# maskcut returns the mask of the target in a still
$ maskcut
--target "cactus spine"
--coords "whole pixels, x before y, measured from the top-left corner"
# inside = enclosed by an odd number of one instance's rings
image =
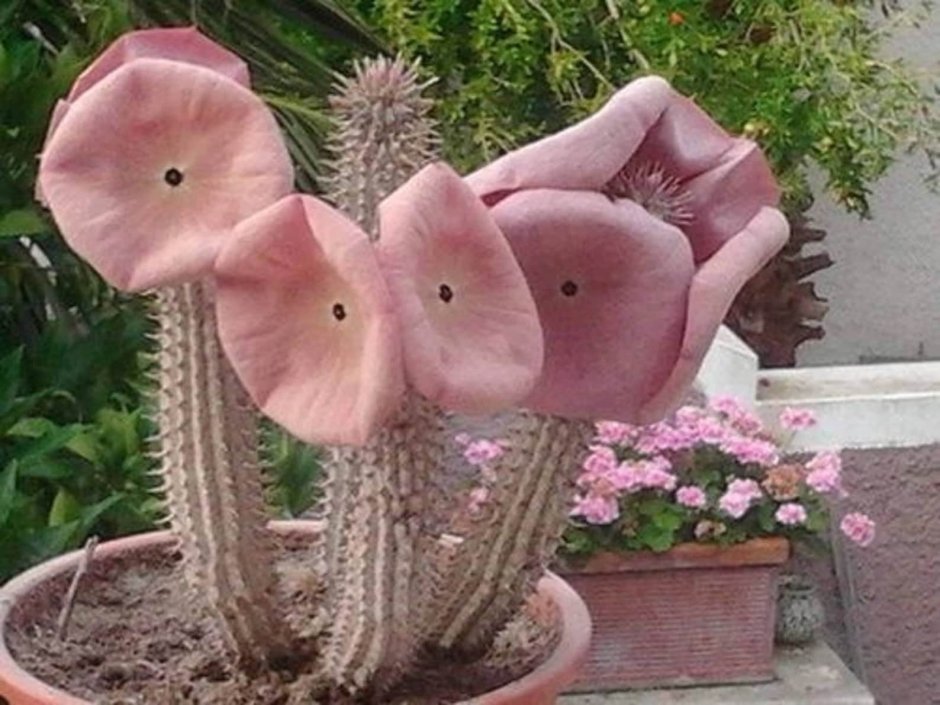
[[[163,476],[170,526],[181,542],[185,576],[195,598],[207,604],[226,642],[248,667],[287,655],[288,633],[275,601],[273,559],[266,535],[262,480],[258,452],[256,416],[245,393],[222,353],[216,332],[210,283],[190,283],[158,290],[156,300],[159,386],[157,408],[159,473]]]
[[[437,414],[425,401],[408,394],[397,418],[363,448],[334,448],[327,469],[324,504],[329,524],[322,543],[329,574],[328,607],[334,623],[324,651],[326,670],[335,687],[352,693],[368,686],[379,693],[395,682],[415,660],[420,646],[419,613],[424,571],[420,566],[427,534],[425,523],[432,493],[428,481],[441,460]],[[438,140],[429,117],[430,101],[422,97],[416,69],[397,59],[380,58],[357,63],[353,79],[340,78],[337,95],[331,100],[335,129],[330,148],[336,157],[325,180],[331,200],[377,239],[375,219],[379,202],[435,156]]]
[[[381,201],[437,155],[439,138],[430,115],[432,101],[421,95],[430,82],[419,82],[418,63],[409,66],[400,58],[379,57],[356,62],[352,78],[339,76],[335,95],[329,100],[334,127],[328,149],[334,156],[324,179],[325,193],[352,219],[375,239],[377,207]]]
[[[565,524],[571,479],[589,434],[590,424],[523,412],[514,415],[510,431],[511,450],[497,469],[500,479],[485,521],[451,526],[434,513],[454,508],[437,486],[444,469],[445,418],[441,411],[410,393],[398,419],[364,448],[335,448],[328,470],[325,504],[329,525],[322,542],[331,582],[328,600],[334,626],[323,656],[334,687],[353,693],[364,691],[379,695],[402,676],[426,646],[480,655],[490,646],[493,636],[515,616],[557,544]],[[427,114],[431,104],[421,97],[415,71],[399,61],[379,60],[357,64],[355,78],[340,80],[340,95],[331,101],[337,126],[331,149],[337,158],[327,179],[332,200],[376,238],[374,215],[381,200],[433,157],[438,142]]]
[[[436,606],[432,636],[437,646],[473,654],[484,651],[498,631],[518,612],[535,579],[542,575],[565,527],[573,477],[591,430],[589,423],[523,411],[514,415],[508,429],[509,451],[495,465],[497,480],[486,513],[475,526],[468,527],[442,594],[445,599]]]

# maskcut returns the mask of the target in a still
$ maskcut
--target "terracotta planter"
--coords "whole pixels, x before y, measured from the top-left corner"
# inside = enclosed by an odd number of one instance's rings
[[[757,539],[729,548],[687,543],[661,554],[642,552],[623,554],[604,553],[594,556],[584,565],[567,568],[561,573],[586,601],[595,625],[587,664],[573,690],[579,692],[647,687],[768,681],[774,677],[772,659],[774,635],[775,587],[778,570],[790,553],[786,539]]]
[[[93,705],[38,680],[19,667],[8,650],[5,639],[6,630],[13,624],[29,624],[31,614],[59,603],[80,560],[81,551],[76,551],[46,562],[22,574],[0,589],[0,705]],[[557,694],[575,679],[587,655],[591,632],[591,619],[583,601],[562,579],[549,573],[539,584],[539,590],[548,595],[559,606],[563,622],[563,634],[558,646],[548,659],[531,673],[518,680],[473,700],[474,705],[549,705],[555,702]],[[95,565],[120,559],[127,560],[129,554],[158,551],[174,545],[169,532],[155,532],[107,542],[99,546],[95,553]],[[280,533],[315,533],[319,522],[297,521],[293,522],[272,522],[272,529]]]

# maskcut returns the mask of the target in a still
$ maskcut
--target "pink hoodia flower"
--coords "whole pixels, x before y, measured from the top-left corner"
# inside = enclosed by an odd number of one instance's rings
[[[406,379],[418,392],[447,410],[471,414],[493,413],[507,408],[522,400],[537,382],[543,359],[543,336],[536,305],[515,255],[489,210],[448,165],[434,162],[420,170],[379,205],[380,236],[375,247],[401,322]]]
[[[261,411],[306,442],[363,445],[399,408],[404,390],[399,320],[367,234],[335,209],[310,195],[291,195],[240,223],[228,239],[215,263],[219,339],[237,375]]]
[[[646,423],[663,418],[682,401],[726,312],[738,290],[786,243],[789,226],[777,209],[778,190],[768,164],[755,142],[731,137],[690,100],[678,94],[661,78],[646,76],[621,89],[602,109],[581,123],[512,152],[467,177],[467,182],[489,208],[511,245],[533,293],[545,336],[545,362],[542,373],[524,404],[535,410],[564,416]]]
[[[693,485],[691,486],[684,486],[679,488],[676,493],[676,499],[679,504],[688,508],[697,509],[701,509],[705,507],[707,503],[707,497],[705,492],[702,488]]]
[[[787,407],[779,414],[779,421],[781,426],[786,429],[795,431],[809,428],[817,424],[817,418],[815,412],[809,409]]]
[[[261,99],[246,88],[247,73],[241,60],[192,30],[155,30],[132,34],[117,42],[77,81],[66,107],[56,114],[39,165],[39,188],[68,244],[113,285],[127,292],[190,281],[206,276],[233,229],[241,221],[267,207],[291,191],[295,174],[277,122]]]
[[[570,512],[572,516],[580,516],[588,523],[596,525],[610,524],[618,518],[620,514],[619,506],[615,498],[591,494],[575,497],[575,506]]]
[[[775,513],[775,518],[780,525],[789,526],[796,526],[804,524],[807,518],[807,513],[805,508],[799,503],[790,502],[780,505]]]
[[[874,521],[864,513],[854,512],[844,516],[840,524],[840,528],[844,535],[861,547],[867,547],[873,542],[876,534],[876,526]]]

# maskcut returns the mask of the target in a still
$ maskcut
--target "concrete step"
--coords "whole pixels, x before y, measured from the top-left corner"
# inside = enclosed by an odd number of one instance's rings
[[[570,695],[560,698],[559,705],[671,705],[676,703],[694,705],[876,705],[873,696],[827,645],[820,642],[804,648],[778,648],[775,660],[777,680],[766,684],[737,686],[715,686]]]

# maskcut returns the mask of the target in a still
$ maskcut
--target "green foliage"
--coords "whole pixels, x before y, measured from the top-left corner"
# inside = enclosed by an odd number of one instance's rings
[[[153,484],[142,445],[151,432],[139,407],[138,392],[129,382],[140,378],[139,352],[143,335],[136,316],[116,313],[95,322],[72,346],[63,343],[69,337],[58,322],[48,325],[40,338],[28,346],[0,347],[0,582],[34,562],[80,544],[92,532],[107,536],[138,531],[152,526],[157,506],[151,494]]]
[[[319,497],[319,487],[317,482],[322,476],[321,458],[319,449],[296,440],[280,431],[269,423],[264,430],[264,453],[270,481],[270,500],[283,518],[299,517],[311,508]]]
[[[408,58],[421,57],[428,72],[441,78],[435,89],[447,157],[467,170],[529,139],[558,129],[596,109],[615,89],[641,74],[656,73],[667,77],[679,91],[692,96],[728,130],[752,136],[764,146],[783,184],[789,205],[804,205],[808,197],[807,169],[812,161],[822,166],[834,196],[849,210],[867,215],[870,186],[892,162],[899,148],[917,147],[928,157],[936,174],[938,123],[931,96],[901,63],[881,58],[881,47],[893,26],[909,19],[883,3],[888,18],[878,24],[872,2],[821,0],[524,0],[356,0],[356,5]]]
[[[112,40],[134,26],[194,24],[247,59],[257,88],[278,116],[298,167],[299,185],[314,188],[325,123],[321,110],[332,76],[328,63],[378,46],[361,23],[331,0],[92,0],[8,0],[0,5],[0,502],[0,580],[43,558],[80,544],[90,532],[107,537],[151,528],[159,513],[144,443],[151,433],[144,401],[148,322],[143,302],[116,294],[64,244],[48,215],[33,201],[37,162],[54,102],[66,94],[77,74]],[[276,495],[286,513],[300,513],[315,499],[311,482],[318,468],[314,452],[280,437],[273,445]]]
[[[665,421],[642,427],[607,422],[598,425],[598,431],[577,481],[579,497],[563,541],[563,552],[571,557],[587,556],[599,551],[666,551],[681,543],[693,542],[729,545],[756,538],[783,537],[814,550],[825,548],[830,519],[830,499],[847,497],[841,487],[841,462],[838,453],[823,452],[807,459],[782,461],[781,443],[740,403],[728,397],[713,399],[706,408],[685,406]],[[784,441],[789,443],[797,429],[814,425],[814,416],[800,409],[786,409],[778,420],[782,428],[790,428]]]

